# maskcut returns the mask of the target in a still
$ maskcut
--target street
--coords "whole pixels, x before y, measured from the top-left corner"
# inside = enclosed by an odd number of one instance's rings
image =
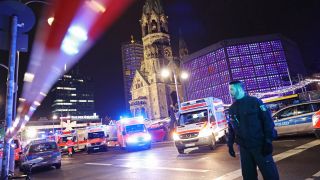
[[[239,156],[237,152],[237,158],[233,158],[229,156],[227,146],[224,144],[217,145],[216,149],[212,151],[208,148],[194,149],[187,149],[185,154],[179,155],[172,142],[164,142],[153,144],[152,149],[139,151],[129,152],[116,148],[109,148],[109,152],[100,152],[89,154],[82,152],[77,153],[71,158],[63,156],[62,167],[59,171],[53,168],[48,169],[38,169],[33,172],[32,179],[75,179],[134,179],[181,179],[185,180],[200,179],[229,179],[241,179]],[[313,136],[293,136],[281,138],[274,142],[274,158],[277,163],[281,179],[285,180],[304,179],[320,179],[320,141]],[[260,175],[259,179],[262,179]]]

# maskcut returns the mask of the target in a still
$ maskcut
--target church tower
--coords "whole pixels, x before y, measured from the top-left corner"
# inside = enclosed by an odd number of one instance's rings
[[[180,74],[179,67],[177,61],[173,58],[169,32],[168,27],[168,18],[165,14],[161,4],[159,0],[146,0],[140,21],[141,26],[144,57],[143,61],[142,61],[140,70],[136,70],[136,75],[133,81],[131,90],[132,94],[132,99],[130,102],[130,107],[132,114],[136,116],[145,113],[147,118],[153,120],[165,118],[169,116],[168,114],[170,106],[176,104],[176,91],[173,76],[166,78],[161,77],[161,71],[165,68],[173,73]],[[180,82],[178,79],[178,94],[182,95]],[[179,99],[182,101],[181,96]]]

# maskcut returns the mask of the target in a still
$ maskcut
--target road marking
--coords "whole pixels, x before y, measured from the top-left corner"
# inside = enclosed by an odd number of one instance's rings
[[[202,169],[196,169],[180,168],[176,168],[164,167],[150,166],[152,167],[148,166],[150,167],[144,166],[136,166],[122,165],[118,165],[118,167],[123,167],[135,169],[144,169],[161,170],[166,170],[177,171],[190,172],[194,172],[205,173],[210,171],[212,170]]]
[[[274,156],[273,157],[275,162],[279,161],[284,159],[302,152],[306,150],[315,146],[320,145],[320,140],[315,140],[310,142],[292,149],[276,155]],[[217,178],[214,178],[214,180],[231,180],[236,179],[242,176],[241,169],[240,169],[233,171],[221,176]],[[316,174],[318,174],[317,172]]]
[[[320,171],[318,172],[317,173],[312,176],[314,177],[320,177]]]
[[[311,177],[313,178],[307,178],[304,180],[315,180],[316,177],[318,179],[320,176],[320,171],[318,172]]]
[[[209,171],[211,170],[203,169],[195,169],[179,168],[162,167],[152,166],[147,167],[145,166],[141,166],[125,165],[115,165],[111,164],[97,163],[84,163],[88,165],[106,166],[111,166],[120,167],[136,169],[145,169],[162,170],[167,170],[176,171],[191,172],[195,172],[204,173]]]
[[[84,163],[88,165],[93,165],[106,166],[112,166],[112,164],[98,163]]]

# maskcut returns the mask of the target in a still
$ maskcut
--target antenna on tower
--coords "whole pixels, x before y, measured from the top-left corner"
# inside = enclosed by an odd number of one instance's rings
[[[135,41],[133,35],[131,35],[131,43],[134,43]]]

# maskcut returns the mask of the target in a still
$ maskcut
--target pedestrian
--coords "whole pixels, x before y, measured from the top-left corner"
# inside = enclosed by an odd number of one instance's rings
[[[229,127],[228,142],[229,153],[231,157],[236,157],[233,145],[235,142],[238,146],[240,151],[240,158],[243,180],[257,180],[257,166],[265,180],[278,180],[279,176],[277,168],[272,156],[273,149],[272,142],[276,136],[276,131],[274,128],[274,124],[270,112],[260,99],[250,96],[247,94],[241,81],[233,81],[229,83],[229,88],[230,94],[236,101],[230,106],[229,110],[228,127]]]

